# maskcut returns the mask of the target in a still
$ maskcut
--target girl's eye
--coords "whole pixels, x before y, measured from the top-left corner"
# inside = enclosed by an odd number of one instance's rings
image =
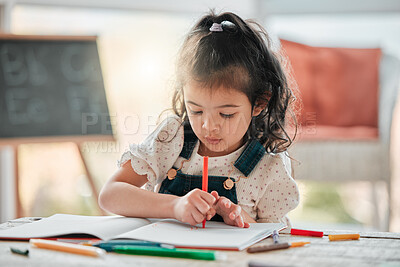
[[[198,115],[202,114],[202,111],[196,111],[190,110],[190,113],[193,115]]]
[[[227,114],[221,113],[219,114],[224,118],[232,118],[235,114],[236,113],[231,114]]]

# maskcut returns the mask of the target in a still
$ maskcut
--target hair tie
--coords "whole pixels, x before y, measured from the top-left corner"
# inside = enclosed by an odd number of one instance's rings
[[[222,25],[223,24],[213,23],[211,27],[208,29],[212,32],[222,32],[223,30]]]
[[[224,28],[229,29],[233,29],[237,26],[235,24],[229,21],[223,21],[219,24],[220,23],[213,23],[211,27],[208,29],[212,32],[222,32]]]

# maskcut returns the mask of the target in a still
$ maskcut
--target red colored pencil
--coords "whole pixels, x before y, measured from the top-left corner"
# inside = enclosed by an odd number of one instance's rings
[[[202,185],[202,190],[206,192],[208,191],[208,156],[204,156],[203,159],[203,168]],[[204,219],[202,223],[202,227],[205,228],[206,219]]]
[[[292,228],[291,230],[291,234],[294,235],[310,236],[319,237],[323,237],[323,232],[318,231],[314,231],[306,230],[296,229]]]

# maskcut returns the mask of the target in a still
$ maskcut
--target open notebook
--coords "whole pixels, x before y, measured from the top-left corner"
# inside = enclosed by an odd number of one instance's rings
[[[134,239],[169,244],[179,248],[195,248],[229,250],[242,250],[272,234],[273,230],[283,230],[286,226],[282,223],[254,223],[250,224],[250,228],[245,229],[227,225],[221,222],[211,222],[207,221],[206,227],[188,225],[172,219],[151,219],[133,218],[118,216],[86,216],[62,214],[57,214],[50,217],[34,222],[8,229],[0,231],[0,239],[27,240],[31,238],[42,238],[59,237],[74,234],[90,235],[106,241],[114,239]]]

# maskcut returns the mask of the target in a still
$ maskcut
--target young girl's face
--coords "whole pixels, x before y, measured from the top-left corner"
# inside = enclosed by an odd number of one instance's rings
[[[199,153],[204,156],[222,156],[235,151],[244,143],[244,137],[251,122],[252,116],[257,116],[262,110],[257,108],[252,112],[251,104],[247,96],[240,91],[222,86],[215,88],[203,88],[201,84],[192,80],[183,87],[185,104],[191,126],[194,132],[200,141]]]

